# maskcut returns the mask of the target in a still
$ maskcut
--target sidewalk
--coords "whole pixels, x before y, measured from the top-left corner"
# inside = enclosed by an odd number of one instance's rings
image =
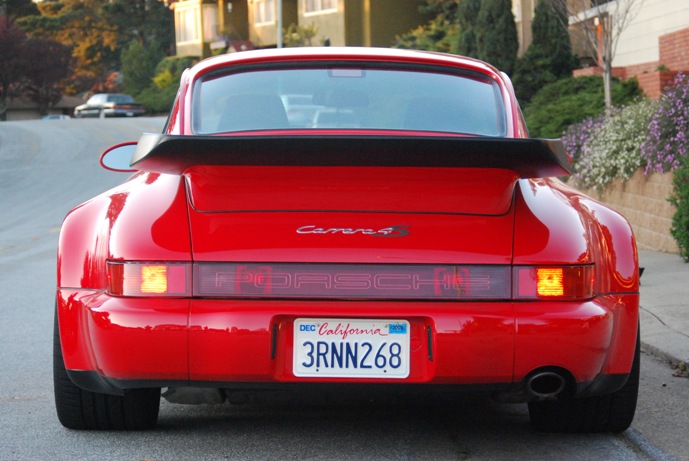
[[[639,251],[639,265],[645,269],[641,278],[640,297],[640,314],[642,350],[649,352],[662,358],[677,363],[683,361],[689,364],[689,263],[685,263],[679,255],[645,251]]]

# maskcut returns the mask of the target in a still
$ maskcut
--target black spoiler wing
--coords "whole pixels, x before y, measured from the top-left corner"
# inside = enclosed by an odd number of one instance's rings
[[[170,174],[181,174],[190,167],[200,165],[269,166],[369,166],[479,168],[496,168],[513,170],[522,178],[565,176],[571,174],[571,164],[560,140],[421,136],[353,135],[346,136],[334,135],[236,136],[189,136],[154,134],[144,134],[140,139],[130,164],[134,169]]]

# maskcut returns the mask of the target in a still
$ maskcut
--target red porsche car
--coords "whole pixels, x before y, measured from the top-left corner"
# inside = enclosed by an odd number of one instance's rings
[[[138,142],[119,145],[105,152],[100,162],[108,169],[135,172],[127,181],[71,210],[62,226],[58,249],[54,376],[56,410],[63,426],[78,429],[144,429],[156,425],[161,396],[174,403],[223,403],[237,393],[271,390],[347,389],[356,391],[489,392],[506,401],[527,403],[532,423],[538,430],[573,432],[623,431],[633,422],[639,381],[639,284],[637,254],[632,229],[623,217],[557,179],[570,173],[570,161],[558,140],[530,139],[508,76],[485,63],[455,56],[403,50],[315,48],[243,52],[206,59],[184,73],[177,97],[162,134],[144,134]],[[308,103],[285,108],[284,95],[300,95]]]

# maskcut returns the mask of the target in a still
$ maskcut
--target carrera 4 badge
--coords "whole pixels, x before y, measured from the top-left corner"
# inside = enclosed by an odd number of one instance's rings
[[[325,228],[312,225],[301,226],[295,231],[299,234],[335,234],[352,235],[357,234],[368,235],[376,237],[386,237],[390,238],[395,237],[403,237],[409,235],[409,226],[403,225],[396,225],[377,230],[368,228]]]

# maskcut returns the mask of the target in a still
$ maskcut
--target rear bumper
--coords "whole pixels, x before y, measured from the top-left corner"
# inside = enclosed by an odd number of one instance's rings
[[[58,290],[58,310],[61,340],[65,364],[73,380],[82,387],[106,393],[119,393],[123,389],[139,387],[203,386],[230,389],[260,389],[329,384],[368,385],[434,385],[472,390],[504,390],[523,381],[530,372],[545,367],[566,370],[575,383],[579,396],[611,393],[625,382],[633,360],[638,324],[638,294],[611,295],[580,303],[460,303],[289,301],[262,301],[114,298],[100,292],[76,290]],[[297,378],[292,371],[293,321],[303,318],[375,318],[408,320],[411,332],[410,377],[394,381],[387,379]]]
[[[105,108],[107,109],[103,109],[104,115],[107,117],[129,117],[140,116],[144,114],[144,111],[141,109],[111,109]]]

